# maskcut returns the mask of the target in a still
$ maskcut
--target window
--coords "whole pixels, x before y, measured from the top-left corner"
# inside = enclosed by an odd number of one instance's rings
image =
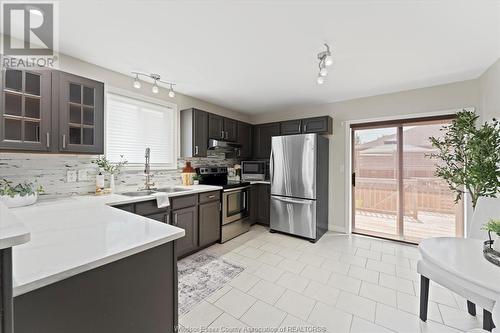
[[[172,104],[156,103],[146,99],[137,99],[113,93],[107,93],[106,118],[106,157],[113,162],[119,161],[122,155],[131,165],[144,163],[145,157],[145,150],[148,146],[151,150],[151,163],[166,168],[176,168],[177,127],[177,113],[176,106]]]

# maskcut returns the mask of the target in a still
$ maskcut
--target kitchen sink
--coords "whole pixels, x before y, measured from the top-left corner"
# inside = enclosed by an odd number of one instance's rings
[[[172,193],[177,192],[188,191],[188,189],[178,188],[170,187],[166,187],[168,188],[160,188],[156,190],[157,192]]]
[[[129,192],[119,193],[122,195],[134,197],[143,196],[151,195],[152,194],[156,192],[152,190],[142,190],[144,191],[139,191]]]

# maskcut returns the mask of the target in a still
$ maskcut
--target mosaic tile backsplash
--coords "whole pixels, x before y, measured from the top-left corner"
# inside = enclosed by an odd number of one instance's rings
[[[44,187],[44,197],[55,197],[73,195],[84,195],[95,192],[95,176],[97,172],[96,165],[91,162],[98,156],[86,155],[52,155],[21,153],[0,153],[0,177],[18,183],[24,181],[35,181]],[[178,170],[152,170],[153,180],[158,187],[176,185],[181,185],[181,170],[187,160],[191,161],[194,167],[210,165],[232,167],[238,160],[225,157],[224,153],[214,154],[206,158],[178,158]],[[144,174],[142,168],[124,169],[116,179],[116,188],[117,192],[136,190],[144,185]],[[88,179],[70,183],[66,182],[68,170],[86,170]]]

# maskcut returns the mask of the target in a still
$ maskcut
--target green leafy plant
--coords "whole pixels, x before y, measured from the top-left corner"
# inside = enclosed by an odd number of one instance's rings
[[[198,181],[202,178],[198,175],[197,174],[193,175],[192,179],[196,181],[197,179]]]
[[[474,210],[480,197],[496,197],[500,189],[500,123],[495,119],[491,122],[486,122],[480,127],[476,127],[476,122],[479,117],[475,112],[464,110],[457,114],[451,125],[445,126],[440,130],[445,132],[442,137],[430,137],[433,146],[439,151],[429,156],[439,160],[436,166],[436,175],[445,180],[452,191],[456,193],[456,203],[460,200],[466,191],[470,194],[473,208]]]
[[[8,196],[13,198],[17,195],[20,195],[22,197],[29,195],[33,195],[36,193],[43,193],[44,191],[43,187],[32,182],[25,182],[14,185],[12,185],[12,182],[5,179],[1,179],[0,182],[0,196]]]
[[[98,157],[97,159],[91,162],[95,164],[99,167],[104,171],[108,173],[113,175],[118,174],[121,172],[122,167],[126,165],[129,162],[123,159],[124,155],[120,155],[121,161],[116,163],[111,162],[103,156]]]
[[[500,219],[490,219],[488,223],[483,226],[482,229],[485,230],[495,233],[500,236]]]

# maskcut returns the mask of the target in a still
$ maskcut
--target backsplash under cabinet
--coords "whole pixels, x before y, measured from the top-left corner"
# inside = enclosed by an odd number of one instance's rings
[[[75,195],[82,195],[94,193],[95,185],[96,165],[91,162],[98,156],[96,155],[56,154],[8,153],[0,153],[0,177],[18,183],[26,180],[35,181],[46,189],[42,197],[48,198]],[[194,167],[210,165],[231,167],[239,161],[235,159],[225,159],[225,154],[214,154],[206,158],[200,158],[178,159],[178,170],[152,170],[153,180],[158,187],[181,185],[180,169],[185,165],[185,161],[189,159]],[[116,178],[116,192],[134,191],[144,185],[144,176],[142,167],[133,169],[126,169]],[[87,170],[87,181],[67,182],[67,170]],[[106,187],[110,183],[106,177]]]

